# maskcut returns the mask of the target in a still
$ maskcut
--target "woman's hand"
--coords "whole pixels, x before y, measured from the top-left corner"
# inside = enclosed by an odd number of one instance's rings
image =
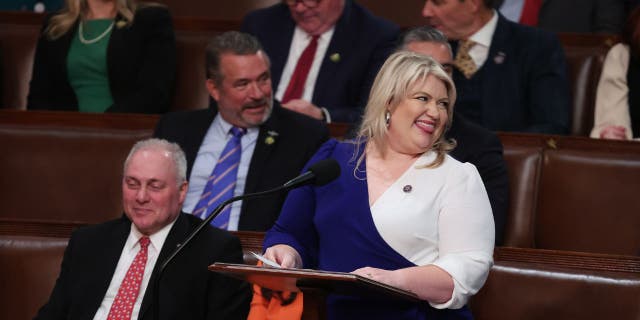
[[[434,265],[427,265],[423,266],[410,267],[391,271],[370,267],[363,267],[352,272],[352,273],[398,288],[415,293],[420,299],[435,303],[444,303],[448,301],[452,298],[454,287],[453,279],[447,272]]]
[[[381,269],[370,267],[364,267],[356,270],[351,273],[383,283],[394,287],[401,288],[403,287],[401,281],[397,272]]]
[[[626,135],[626,131],[625,127],[621,126],[611,125],[612,126],[607,126],[602,129],[600,133],[600,138],[605,139],[621,140],[625,140],[627,139]]]
[[[263,256],[274,261],[284,268],[302,268],[302,261],[300,256],[298,252],[291,246],[282,244],[278,244],[268,248]]]

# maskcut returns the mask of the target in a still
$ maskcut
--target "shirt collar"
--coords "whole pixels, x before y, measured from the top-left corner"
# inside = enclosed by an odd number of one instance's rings
[[[230,134],[230,129],[234,126],[222,118],[218,112],[213,122],[213,125],[217,127],[225,136]],[[259,131],[259,127],[253,127],[251,128],[247,128],[246,134],[247,133],[251,133]]]
[[[296,26],[294,30],[294,39],[298,40],[299,41],[303,41],[303,43],[308,43],[306,42],[310,41],[311,37],[307,32],[300,28],[301,27]],[[318,43],[322,43],[326,42],[330,40],[333,34],[335,29],[335,25],[323,33],[318,37]]]
[[[165,226],[161,229],[153,234],[149,236],[151,245],[155,249],[156,253],[160,251],[172,227],[177,219],[176,217],[172,222]],[[131,223],[131,230],[126,246],[129,250],[135,249],[139,242],[140,238],[146,236],[140,232],[135,225],[136,224]]]
[[[496,11],[492,9],[492,18],[481,28],[475,33],[468,38],[478,44],[488,48],[490,47],[493,35],[496,29],[498,20],[498,15]]]

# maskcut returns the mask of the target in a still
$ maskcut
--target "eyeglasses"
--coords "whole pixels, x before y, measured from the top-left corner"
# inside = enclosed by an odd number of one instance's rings
[[[319,2],[322,0],[286,0],[284,1],[287,5],[292,6],[293,6],[300,2],[304,4],[305,6],[310,8],[317,7]]]

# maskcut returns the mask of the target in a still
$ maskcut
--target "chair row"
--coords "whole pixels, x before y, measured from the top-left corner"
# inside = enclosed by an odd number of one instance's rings
[[[0,89],[0,108],[25,109],[35,47],[43,16],[38,14],[30,13],[0,12],[0,51],[2,79]],[[171,110],[207,108],[209,97],[204,84],[205,75],[204,64],[204,50],[209,39],[220,32],[238,29],[239,21],[213,20],[177,17],[173,20],[176,32],[178,71]],[[560,34],[559,37],[564,48],[568,64],[568,76],[573,97],[571,135],[588,136],[593,124],[595,101],[595,94],[604,58],[609,48],[618,41],[617,37],[606,35]]]
[[[534,319],[543,317],[553,319],[577,318],[594,319],[606,317],[633,319],[640,317],[640,280],[640,235],[637,231],[640,224],[640,200],[635,193],[640,189],[640,146],[634,143],[538,135],[499,134],[503,143],[510,177],[511,196],[505,247],[496,248],[495,262],[486,285],[470,303],[477,319]],[[150,136],[158,116],[0,110],[0,144],[7,150],[0,160],[0,202],[4,204],[0,214],[0,274],[5,285],[0,291],[0,318],[25,319],[31,316],[46,299],[54,283],[67,239],[74,228],[118,217],[122,214],[120,195],[122,163],[130,147],[136,140]],[[254,264],[247,252],[261,250],[262,234],[239,232],[247,263]],[[343,128],[332,126],[333,134],[338,136]],[[310,312],[304,319],[311,319],[316,313]],[[318,310],[316,305],[306,310]]]
[[[640,144],[623,141],[598,140],[581,137],[570,137],[539,135],[509,134],[500,133],[499,136],[504,146],[504,154],[507,164],[510,183],[509,209],[505,234],[505,246],[640,256],[640,197],[636,196],[640,188]]]
[[[500,133],[510,181],[510,202],[505,237],[505,246],[640,256],[640,198],[636,194],[640,188],[640,144],[623,141],[596,140],[582,137],[570,137]],[[158,117],[153,115],[95,114],[63,112],[0,110],[0,143],[6,151],[0,162],[0,201],[3,205],[0,217],[25,220],[68,221],[83,223],[95,223],[120,216],[122,211],[121,198],[121,178],[123,161],[134,141],[151,136]],[[331,125],[332,135],[339,136],[344,127]]]
[[[495,263],[484,286],[478,294],[471,299],[470,306],[475,318],[479,320],[542,319],[639,319],[640,312],[640,258],[636,257],[518,248],[495,248]],[[55,283],[64,251],[68,241],[68,232],[75,224],[38,223],[19,221],[8,221],[0,219],[0,280],[4,284],[0,290],[0,317],[4,319],[30,319],[47,299]],[[321,319],[324,297],[309,291],[305,296],[303,320]],[[245,252],[260,251],[263,234],[255,232],[237,232]],[[246,259],[249,255],[245,253],[245,263],[254,265],[256,261]],[[60,232],[58,237],[51,237],[52,228]]]

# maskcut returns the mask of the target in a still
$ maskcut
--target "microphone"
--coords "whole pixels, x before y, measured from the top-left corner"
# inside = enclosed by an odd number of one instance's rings
[[[330,158],[319,161],[310,166],[306,172],[288,181],[282,185],[272,189],[260,192],[246,194],[233,197],[226,200],[216,207],[212,213],[186,237],[182,244],[178,245],[176,248],[161,265],[155,278],[154,285],[153,299],[154,303],[154,319],[159,319],[159,286],[161,277],[165,269],[171,262],[192,240],[196,236],[217,216],[221,213],[224,208],[231,203],[239,200],[243,200],[260,197],[283,191],[288,191],[305,185],[312,184],[316,186],[322,186],[336,179],[340,174],[340,167],[335,159]]]
[[[340,167],[336,160],[329,158],[330,159],[325,159],[318,162],[309,167],[308,171],[285,183],[282,187],[287,190],[289,190],[311,183],[317,186],[322,186],[336,179],[340,174]]]

